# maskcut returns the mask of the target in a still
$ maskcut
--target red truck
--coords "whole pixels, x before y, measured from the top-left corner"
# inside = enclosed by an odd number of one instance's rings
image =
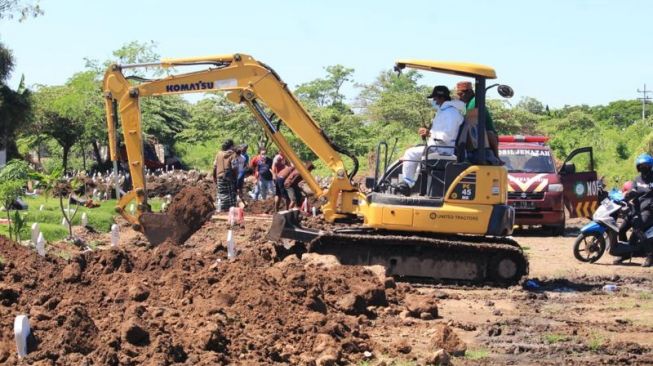
[[[597,207],[599,191],[599,183],[594,166],[592,147],[585,147],[573,150],[557,169],[550,147],[547,145],[548,137],[542,136],[499,136],[499,155],[508,170],[508,203],[515,208],[515,225],[541,226],[550,229],[555,236],[564,234],[566,217],[590,217]],[[578,172],[576,164],[583,167]]]

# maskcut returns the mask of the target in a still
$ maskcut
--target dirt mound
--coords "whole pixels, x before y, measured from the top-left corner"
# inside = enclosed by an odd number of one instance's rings
[[[168,195],[174,196],[180,192],[186,187],[191,186],[198,186],[205,190],[211,195],[215,195],[215,184],[210,180],[206,178],[206,174],[195,171],[175,171],[173,172],[169,172],[159,175],[147,175],[146,180],[148,197],[162,197]]]
[[[269,198],[265,200],[254,200],[248,197],[245,197],[245,212],[252,214],[271,214],[275,212],[274,202],[274,198]]]
[[[191,231],[188,235],[189,236],[200,228],[205,222],[209,220],[215,209],[213,197],[200,187],[196,186],[191,186],[181,190],[178,194],[174,196],[172,201],[167,211],[168,215],[175,217],[179,221],[185,223]],[[182,240],[187,240],[187,237]]]
[[[467,348],[466,344],[460,340],[460,339],[452,329],[445,324],[439,323],[435,325],[433,339],[433,343],[434,349],[443,349],[452,355],[456,356],[460,356],[464,355]]]
[[[35,340],[26,359],[27,363],[85,364],[168,364],[179,362],[190,364],[343,364],[360,362],[366,352],[374,352],[376,345],[365,329],[388,307],[398,306],[396,288],[387,288],[378,273],[366,268],[343,266],[329,258],[312,255],[302,259],[293,256],[277,262],[274,247],[262,239],[261,228],[234,228],[238,254],[235,260],[227,260],[225,240],[227,224],[208,222],[182,247],[169,241],[157,246],[135,247],[81,253],[67,260],[57,257],[40,258],[30,249],[0,238],[0,254],[4,263],[0,272],[0,293],[7,301],[0,304],[0,329],[12,329],[14,316],[25,313],[29,316]],[[4,331],[0,333],[0,364],[18,364],[12,332]],[[197,193],[181,196],[179,203],[202,198]]]
[[[181,190],[178,194],[174,196],[170,205],[165,213],[145,213],[139,217],[139,221],[144,228],[144,232],[147,238],[152,245],[157,245],[167,240],[171,241],[178,244],[182,244],[206,222],[210,219],[215,210],[212,196],[205,191],[202,187],[196,186],[190,186]]]

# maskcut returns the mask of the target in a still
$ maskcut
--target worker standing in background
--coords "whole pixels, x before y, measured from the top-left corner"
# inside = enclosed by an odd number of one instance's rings
[[[275,211],[279,211],[279,206],[282,200],[286,201],[286,206],[288,206],[288,200],[287,195],[285,189],[283,185],[283,179],[279,179],[278,174],[287,167],[287,163],[284,156],[279,152],[273,159],[271,172],[272,172],[275,189]]]
[[[247,155],[247,151],[248,145],[243,144],[236,147],[237,158],[238,174],[236,182],[236,187],[238,195],[242,197],[244,181],[249,162],[249,156]]]
[[[236,181],[238,176],[237,155],[234,149],[234,143],[232,139],[228,139],[222,144],[221,149],[216,156],[213,167],[213,178],[217,188],[217,200],[216,209],[219,211],[225,211],[232,207],[235,207],[237,202]]]
[[[285,188],[285,182],[296,170],[292,164],[289,164],[275,174],[275,189],[277,190],[275,193],[275,208],[278,212],[282,199],[283,201],[283,209],[286,210],[293,207],[289,196]],[[278,200],[279,204],[276,204]]]
[[[289,208],[293,208],[300,207],[303,200],[302,190],[299,185],[303,179],[298,170],[292,167],[292,171],[285,177],[284,186],[286,190],[289,201]],[[304,164],[307,170],[310,172],[314,169],[314,165],[310,162],[305,162]]]
[[[471,82],[465,81],[457,82],[456,89],[456,93],[460,100],[466,104],[466,110],[469,111],[476,108],[475,101],[475,93]],[[499,158],[498,145],[498,135],[491,116],[486,105],[485,114],[485,129],[489,144],[489,146],[497,159]]]
[[[252,159],[250,165],[256,178],[256,184],[254,192],[254,200],[258,200],[259,196],[264,200],[266,199],[268,194],[273,188],[273,176],[271,171],[272,165],[272,159],[267,156],[267,150],[263,147],[259,149],[259,154]]]

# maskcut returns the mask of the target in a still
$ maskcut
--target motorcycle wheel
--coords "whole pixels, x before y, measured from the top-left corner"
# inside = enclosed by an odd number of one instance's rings
[[[600,259],[605,250],[606,245],[604,235],[593,233],[591,234],[580,234],[575,241],[573,251],[576,259],[582,262],[593,263]]]

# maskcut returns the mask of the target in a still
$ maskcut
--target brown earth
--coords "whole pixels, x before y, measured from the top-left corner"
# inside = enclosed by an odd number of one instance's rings
[[[121,243],[119,249],[109,249],[108,235],[85,233],[81,227],[74,230],[98,243],[98,250],[82,252],[60,242],[47,258],[38,257],[33,250],[0,238],[0,364],[49,364],[134,365],[138,364],[335,365],[422,365],[451,358],[452,364],[653,364],[653,288],[651,270],[632,265],[612,266],[607,256],[596,264],[581,264],[572,257],[573,229],[564,237],[540,237],[538,232],[523,232],[517,239],[529,255],[531,287],[500,288],[396,283],[376,267],[341,266],[334,257],[314,255],[279,258],[275,247],[264,239],[269,221],[258,218],[233,229],[238,257],[228,261],[226,254],[227,223],[209,220],[181,246],[167,242],[154,247],[126,225],[121,226]],[[17,314],[27,314],[35,336],[24,362],[17,359],[13,337],[13,320]],[[317,218],[309,218],[308,226],[327,227]],[[603,285],[617,284],[617,292],[603,292]]]
[[[215,211],[215,207],[213,203],[213,196],[200,186],[192,185],[184,188],[174,196],[170,204],[165,213],[144,213],[139,217],[139,221],[148,240],[153,245],[157,245],[165,241],[169,241],[176,244],[182,244],[206,222],[209,220]]]
[[[215,195],[215,185],[211,180],[207,178],[206,174],[195,171],[176,171],[160,175],[150,175],[146,177],[147,192],[149,197],[162,197],[168,195],[174,196],[184,188],[190,185],[196,185],[201,187],[211,195]]]

